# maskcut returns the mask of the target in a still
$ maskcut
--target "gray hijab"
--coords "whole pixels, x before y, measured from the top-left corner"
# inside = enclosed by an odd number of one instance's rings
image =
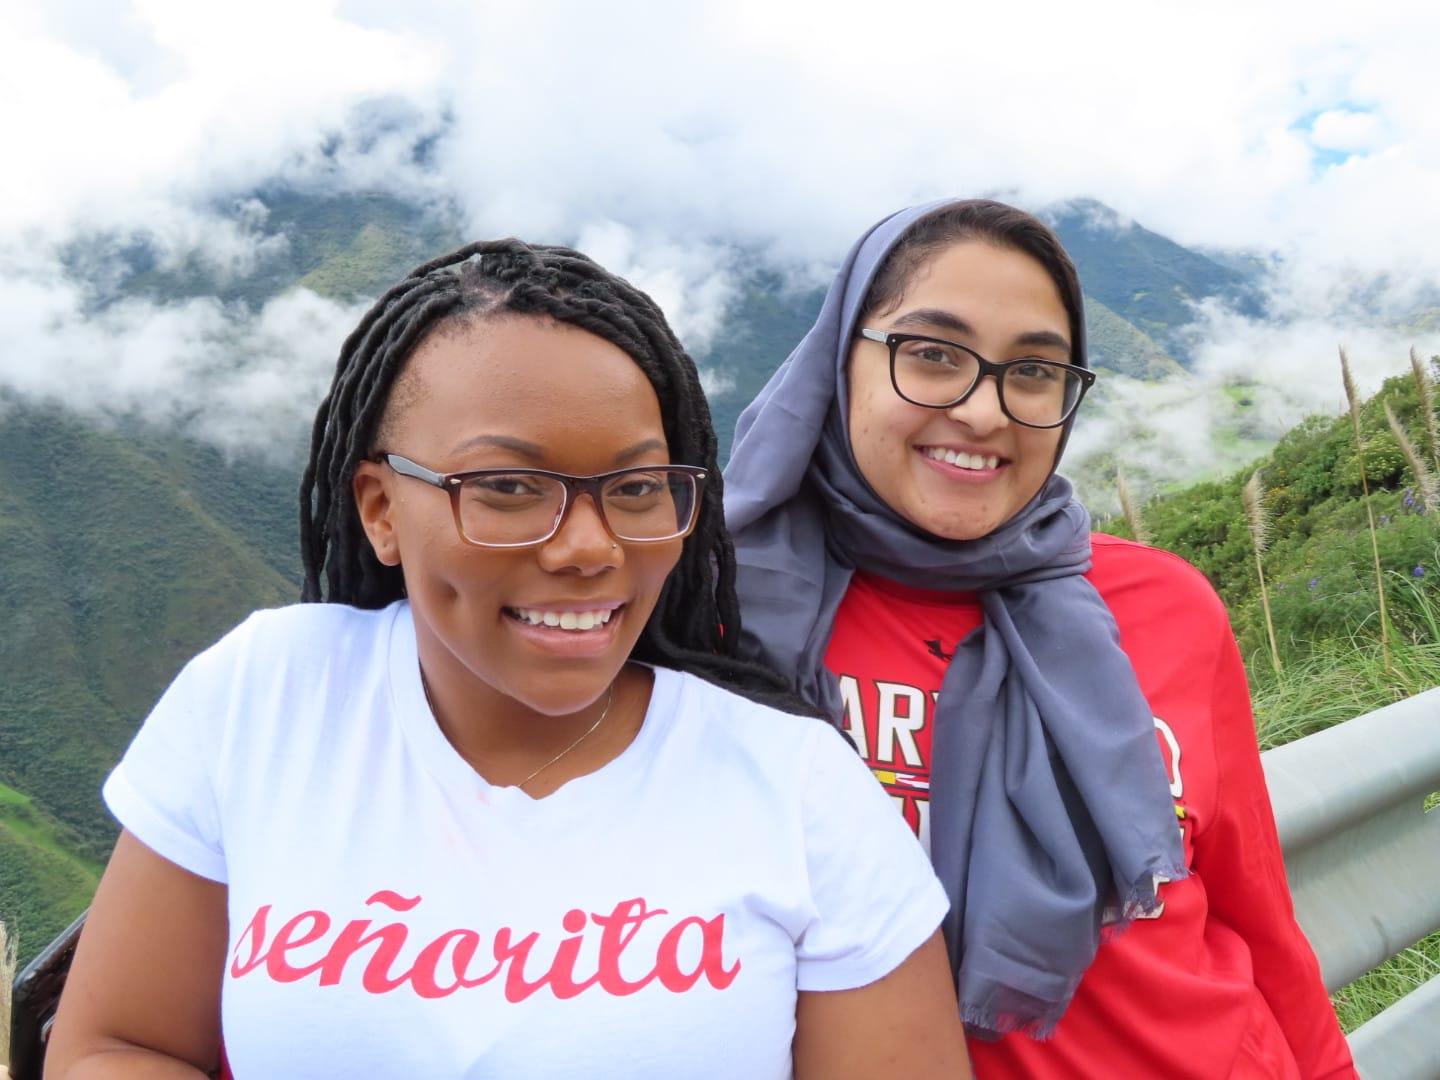
[[[919,530],[890,509],[860,476],[848,438],[845,367],[861,304],[884,257],[909,226],[949,201],[907,209],[877,224],[852,247],[828,293],[816,323],[741,417],[725,478],[727,519],[737,550],[744,647],[794,680],[800,693],[838,723],[841,713],[838,683],[822,665],[837,610],[856,568],[914,587],[979,593],[984,623],[958,647],[944,677],[935,712],[931,769],[931,858],[952,903],[943,928],[958,987],[961,1015],[973,1034],[991,1037],[1016,1029],[1042,1038],[1054,1031],[1102,937],[1156,906],[1156,883],[1186,875],[1178,829],[1150,712],[1107,606],[1083,575],[1091,565],[1089,518],[1064,479],[1053,474],[1031,503],[993,533],[974,541],[950,541]],[[1085,364],[1084,341],[1074,342],[1074,362]]]

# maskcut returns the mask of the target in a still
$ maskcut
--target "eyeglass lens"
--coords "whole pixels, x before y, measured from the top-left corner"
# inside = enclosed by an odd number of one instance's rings
[[[462,531],[469,540],[480,544],[519,545],[539,541],[554,533],[565,501],[565,483],[553,477],[522,473],[486,475],[467,479],[459,489],[457,502]],[[697,489],[693,475],[656,470],[634,470],[607,479],[601,490],[601,510],[610,530],[621,540],[652,541],[678,536],[689,530],[697,503]]]
[[[893,368],[896,384],[902,396],[918,404],[937,406],[948,405],[963,397],[975,383],[979,373],[979,365],[975,357],[965,350],[939,342],[923,340],[904,340],[895,346]],[[1014,419],[1022,423],[1044,426],[1056,425],[1066,418],[1078,402],[1083,379],[1066,365],[1036,360],[1013,363],[1004,369],[1000,392],[1005,408]]]

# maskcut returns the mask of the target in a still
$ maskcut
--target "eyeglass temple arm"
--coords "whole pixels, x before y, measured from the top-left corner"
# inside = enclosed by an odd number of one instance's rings
[[[398,474],[418,479],[437,487],[445,488],[445,475],[428,469],[406,458],[396,454],[385,454],[384,458],[391,468]]]
[[[868,328],[862,328],[858,331],[861,336],[871,340],[883,343],[888,343],[889,332]]]

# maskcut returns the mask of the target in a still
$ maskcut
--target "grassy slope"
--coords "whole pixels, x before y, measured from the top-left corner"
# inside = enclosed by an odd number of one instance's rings
[[[46,816],[26,795],[0,784],[0,912],[9,931],[17,941],[22,956],[28,956],[56,936],[88,904],[99,877],[100,863],[75,854],[63,827]]]

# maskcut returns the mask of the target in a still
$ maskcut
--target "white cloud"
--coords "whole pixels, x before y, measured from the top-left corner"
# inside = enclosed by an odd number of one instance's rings
[[[1364,153],[1378,149],[1385,144],[1385,130],[1380,120],[1372,113],[1337,109],[1325,112],[1316,117],[1311,128],[1310,141],[1317,148],[1336,151],[1347,154]]]
[[[291,457],[329,381],[340,342],[358,320],[361,307],[342,305],[300,289],[268,302],[256,313],[208,298],[159,305],[139,300],[125,300],[92,312],[83,291],[54,268],[32,266],[18,276],[12,267],[0,272],[0,339],[7,343],[0,355],[0,383],[29,399],[54,403],[106,420],[130,415],[179,428],[234,452],[280,459]]]

